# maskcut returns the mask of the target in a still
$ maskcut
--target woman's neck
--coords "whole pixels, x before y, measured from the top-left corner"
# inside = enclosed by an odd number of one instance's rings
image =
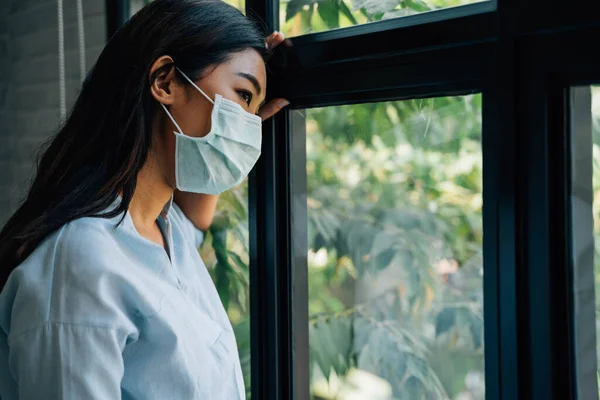
[[[128,210],[130,214],[134,224],[139,231],[147,231],[155,229],[157,219],[164,207],[171,199],[174,190],[167,182],[161,170],[155,161],[154,157],[149,156],[148,160],[139,173],[136,188]]]

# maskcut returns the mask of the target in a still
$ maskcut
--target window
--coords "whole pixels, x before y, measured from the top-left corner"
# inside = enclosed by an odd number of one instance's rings
[[[598,260],[596,235],[598,223],[596,162],[600,89],[589,84],[600,81],[600,64],[588,45],[600,39],[598,10],[589,1],[575,0],[556,14],[556,4],[535,0],[515,4],[505,1],[421,0],[227,0],[292,39],[292,46],[276,52],[269,65],[269,95],[288,98],[292,105],[263,126],[263,153],[247,184],[224,197],[215,225],[201,250],[238,332],[242,362],[246,364],[250,342],[252,370],[244,366],[246,384],[252,383],[252,397],[263,400],[439,398],[457,400],[494,399],[598,399],[599,389]],[[249,338],[248,314],[253,322]],[[246,272],[253,290],[247,290]]]
[[[436,10],[475,3],[482,0],[409,0],[405,1],[395,0],[280,0],[280,23],[283,31],[288,37],[297,36],[308,33],[316,32],[362,24],[394,18],[403,17]]]
[[[572,244],[572,257],[574,288],[575,349],[577,379],[579,399],[598,398],[598,386],[600,358],[600,335],[600,251],[600,86],[582,86],[571,88],[571,170]]]
[[[482,220],[481,95],[471,95],[307,109],[305,122],[307,163],[309,334],[312,395],[320,399],[356,398],[457,398],[484,399]]]

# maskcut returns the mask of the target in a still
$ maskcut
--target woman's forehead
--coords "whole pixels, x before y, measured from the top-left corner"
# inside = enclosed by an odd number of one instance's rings
[[[265,75],[266,71],[265,64],[263,58],[254,50],[247,50],[242,52],[236,53],[223,65],[230,68],[236,72],[242,72],[251,73],[258,78],[257,74],[261,74]]]

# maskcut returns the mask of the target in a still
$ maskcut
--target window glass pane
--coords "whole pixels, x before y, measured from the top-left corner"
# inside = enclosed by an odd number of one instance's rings
[[[280,23],[283,31],[287,36],[297,36],[303,34],[350,26],[387,19],[401,17],[451,7],[475,3],[482,0],[280,0]]]
[[[600,305],[598,293],[600,289],[600,220],[599,216],[600,210],[600,86],[571,88],[571,189],[572,225],[572,257],[574,288],[576,363],[578,394],[579,399],[598,399],[598,381],[600,374],[598,369],[600,353],[597,346],[598,341]]]
[[[309,334],[311,369],[311,391],[315,399],[484,399],[482,205],[481,95],[470,95],[312,109],[306,111],[308,223]]]

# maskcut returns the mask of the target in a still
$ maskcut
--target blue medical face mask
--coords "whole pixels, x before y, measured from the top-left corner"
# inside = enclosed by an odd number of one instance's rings
[[[176,187],[181,191],[210,194],[219,194],[238,185],[246,178],[261,154],[262,124],[261,118],[244,110],[240,105],[217,94],[214,101],[177,67],[177,69],[188,82],[213,104],[213,108],[211,116],[211,130],[205,137],[192,137],[185,135],[165,105],[161,105],[177,129],[176,136],[175,165]]]

